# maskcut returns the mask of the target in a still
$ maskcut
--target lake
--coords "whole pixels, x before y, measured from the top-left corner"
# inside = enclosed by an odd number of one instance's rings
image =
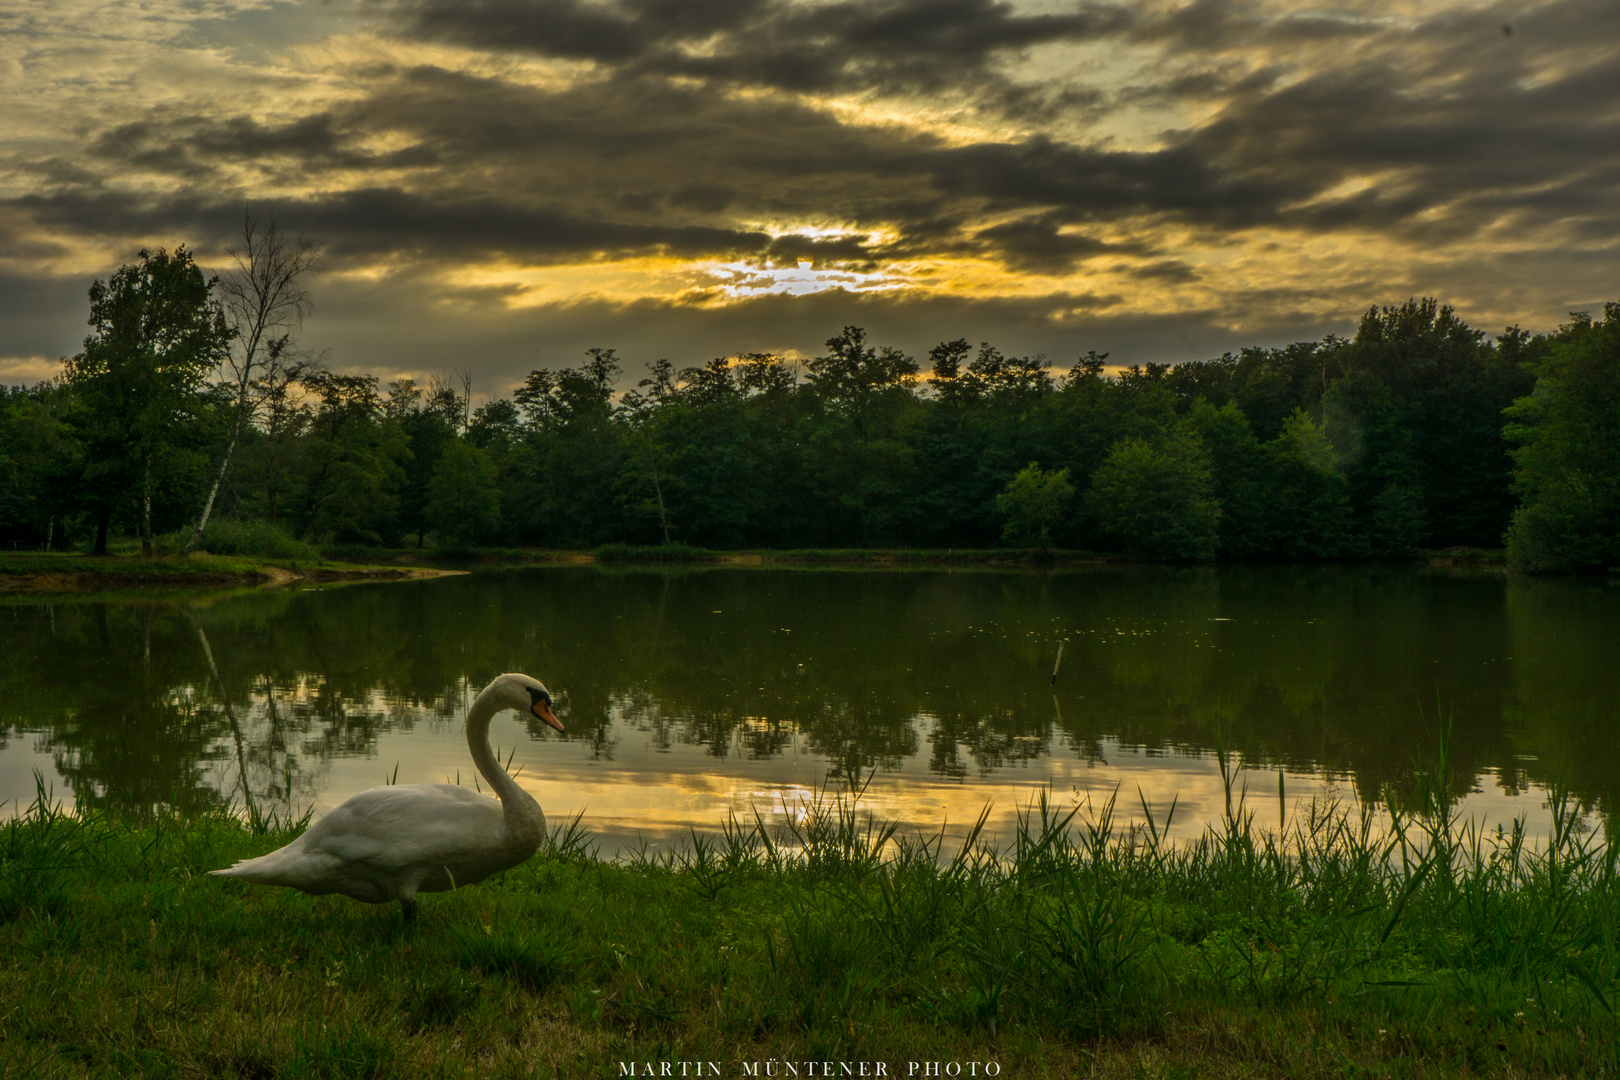
[[[385,780],[475,782],[460,723],[467,701],[495,673],[524,670],[552,688],[567,736],[508,713],[491,734],[555,823],[579,814],[606,854],[718,829],[729,814],[777,820],[824,784],[866,782],[865,805],[910,828],[961,830],[990,805],[990,831],[1004,837],[1037,790],[1064,804],[1119,792],[1119,820],[1141,819],[1144,798],[1160,820],[1175,797],[1174,834],[1192,837],[1224,812],[1215,747],[1230,747],[1260,824],[1277,821],[1279,777],[1291,807],[1301,798],[1376,799],[1386,785],[1403,785],[1449,721],[1454,776],[1469,792],[1464,812],[1498,823],[1522,813],[1539,832],[1547,784],[1561,776],[1594,811],[1608,812],[1620,757],[1620,582],[1527,579],[1471,571],[1381,566],[1141,567],[1052,572],[530,568],[415,581],[180,596],[9,598],[0,605],[0,793],[11,813],[34,798],[36,770],[60,799],[196,809],[254,801],[262,810],[320,811]]]

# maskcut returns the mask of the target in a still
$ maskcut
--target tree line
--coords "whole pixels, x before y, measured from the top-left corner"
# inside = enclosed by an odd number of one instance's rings
[[[612,348],[591,348],[576,367],[533,371],[513,392],[472,407],[469,379],[417,383],[335,371],[295,341],[318,256],[312,244],[250,214],[230,271],[208,279],[185,248],[151,252],[90,289],[90,336],[55,380],[0,391],[0,544],[106,552],[110,539],[137,535],[145,552],[240,544],[243,534],[320,546],[406,546],[681,544],[706,547],[1049,546],[1188,560],[1402,558],[1421,548],[1501,547],[1530,570],[1592,569],[1620,563],[1620,302],[1542,334],[1511,327],[1492,339],[1431,298],[1368,310],[1353,336],[1239,351],[1213,360],[1108,370],[1106,354],[1089,353],[1058,375],[1044,357],[1008,355],[989,343],[944,340],[920,360],[847,325],[808,361],[750,352],[682,369],[660,358],[624,393],[625,365]]]

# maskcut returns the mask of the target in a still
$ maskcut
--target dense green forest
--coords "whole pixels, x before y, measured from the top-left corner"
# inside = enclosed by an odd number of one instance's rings
[[[117,538],[138,535],[144,548],[312,552],[314,547],[659,544],[729,547],[917,546],[921,547],[1054,546],[1177,560],[1400,558],[1422,548],[1503,546],[1526,569],[1592,569],[1620,563],[1620,302],[1544,334],[1510,328],[1492,340],[1431,298],[1367,311],[1353,337],[1250,349],[1201,362],[1107,368],[1108,356],[1089,353],[1058,376],[1044,357],[1015,356],[958,337],[916,359],[847,325],[809,361],[748,352],[682,370],[660,358],[638,380],[611,348],[591,349],[577,367],[534,371],[511,393],[473,407],[468,383],[446,379],[429,386],[338,371],[296,348],[313,247],[252,220],[233,271],[208,280],[186,250],[148,252],[90,291],[90,337],[55,380],[0,391],[0,545],[102,551]]]

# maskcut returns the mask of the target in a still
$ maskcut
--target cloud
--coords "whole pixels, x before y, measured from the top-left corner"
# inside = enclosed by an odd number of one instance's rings
[[[1125,267],[1124,272],[1130,276],[1142,280],[1155,280],[1176,283],[1189,283],[1199,280],[1200,275],[1191,265],[1179,259],[1167,259],[1139,265]]]
[[[0,268],[0,349],[0,380],[34,381],[56,374],[54,359],[78,352],[88,327],[90,277],[44,275],[36,271]],[[48,363],[51,369],[40,375],[41,363]]]
[[[341,129],[342,118],[328,111],[304,116],[283,124],[264,124],[249,116],[209,117],[197,115],[145,119],[116,126],[101,133],[89,147],[91,155],[155,173],[200,181],[220,178],[221,166],[243,162],[273,163],[282,158],[296,172],[411,168],[436,164],[437,155],[430,146],[418,144],[386,152],[368,151],[362,143],[368,133]]]
[[[1051,216],[1035,218],[1023,218],[991,226],[979,231],[974,237],[995,248],[1010,267],[1032,273],[1054,276],[1067,274],[1078,264],[1099,255],[1131,250],[1131,245],[1113,244],[1087,235],[1060,231],[1062,221]]]
[[[443,209],[387,218],[408,250],[418,229],[435,237],[513,213],[519,251],[757,253],[755,222],[832,220],[894,235],[884,252],[848,249],[846,259],[914,256],[988,242],[1015,272],[1066,273],[1088,253],[1073,224],[1172,221],[1228,233],[1262,226],[1308,234],[1373,231],[1458,241],[1515,214],[1545,226],[1576,217],[1615,220],[1612,194],[1620,148],[1620,92],[1604,53],[1571,63],[1569,40],[1521,49],[1530,29],[1476,57],[1478,33],[1497,26],[1494,13],[1401,25],[1205,2],[1160,9],[1076,9],[1039,15],[980,0],[915,0],[884,5],[738,0],[728,4],[493,0],[455,5],[426,0],[385,10],[413,34],[595,60],[597,69],[546,85],[429,64],[353,75],[358,94],[305,115],[269,122],[250,115],[183,114],[166,107],[95,133],[88,152],[116,169],[143,171],[172,182],[323,187],[318,205],[344,211],[354,202],[387,213],[411,195]],[[1208,119],[1161,131],[1154,146],[1133,149],[1037,129],[1011,138],[966,128],[947,139],[928,125],[861,117],[800,93],[739,94],[727,58],[735,48],[770,67],[769,57],[739,45],[754,33],[799,56],[881,57],[892,72],[918,56],[965,95],[983,84],[981,67],[1005,50],[1107,35],[1155,43],[1160,88],[1207,107]],[[1541,22],[1573,32],[1552,16],[1576,0],[1546,6]],[[1334,62],[1346,38],[1365,46]],[[537,243],[536,228],[555,231],[556,244]],[[1552,54],[1564,57],[1554,75],[1541,70]],[[940,234],[942,219],[959,223],[955,235]],[[1290,65],[1281,48],[1304,50]],[[1135,91],[1118,88],[1121,109]]]
[[[50,380],[61,374],[62,366],[60,360],[54,360],[39,356],[32,357],[0,357],[0,385],[16,385],[27,386]]]
[[[1331,327],[1370,304],[1435,292],[1481,320],[1550,326],[1568,301],[1614,292],[1620,252],[1620,9],[1599,0],[1410,4],[1378,0],[1327,9],[1298,0],[1008,3],[982,0],[439,0],[193,8],[157,0],[150,28],[120,6],[113,34],[140,35],[142,63],[118,75],[84,67],[113,47],[91,24],[31,15],[21,31],[44,58],[81,57],[56,77],[7,44],[23,75],[0,84],[0,107],[31,120],[0,134],[0,262],[23,281],[22,260],[45,268],[49,285],[23,294],[64,318],[52,336],[20,300],[0,332],[0,356],[54,355],[77,348],[84,284],[150,242],[222,251],[251,199],[326,245],[334,272],[318,287],[336,339],[357,358],[442,347],[506,356],[507,343],[550,333],[586,341],[585,320],[647,320],[643,340],[684,333],[710,352],[809,340],[867,310],[899,328],[969,314],[986,322],[942,335],[1054,342],[1062,326],[1164,326],[1120,341],[1170,360],[1186,352],[1181,327],[1208,353],[1239,332],[1255,337]],[[45,298],[71,280],[72,304]],[[741,299],[769,289],[816,294]]]
[[[614,4],[564,0],[406,0],[386,8],[401,29],[415,37],[504,52],[513,51],[622,67],[642,75],[676,76],[732,85],[767,87],[801,94],[860,89],[962,89],[973,75],[983,91],[1004,92],[1010,84],[996,69],[997,62],[1043,44],[1093,39],[1128,21],[1122,9],[1104,6],[1053,13],[1022,12],[1013,4],[991,0],[852,0],[811,4],[774,0],[626,0]]]

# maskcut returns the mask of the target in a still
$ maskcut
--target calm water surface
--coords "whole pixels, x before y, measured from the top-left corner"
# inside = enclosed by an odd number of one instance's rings
[[[1214,748],[1222,738],[1240,760],[1259,821],[1275,821],[1279,774],[1290,801],[1315,794],[1375,799],[1385,784],[1404,784],[1445,716],[1452,721],[1454,769],[1476,817],[1544,819],[1544,785],[1561,774],[1596,811],[1608,813],[1620,758],[1620,586],[1603,581],[1521,581],[1497,575],[1400,568],[1118,568],[1056,573],[528,569],[428,580],[167,599],[10,599],[0,606],[0,798],[29,802],[38,770],[59,796],[90,802],[202,808],[251,800],[265,809],[325,809],[383,780],[474,782],[460,723],[467,701],[494,673],[525,670],[553,688],[568,735],[506,715],[492,733],[554,822],[580,812],[606,853],[717,828],[728,813],[778,815],[824,783],[871,777],[866,801],[881,815],[926,828],[969,824],[988,803],[1001,836],[1035,791],[1048,786],[1060,802],[1119,793],[1139,818],[1138,790],[1159,810],[1179,796],[1174,832],[1193,836],[1222,811]],[[1059,641],[1066,643],[1056,686],[1050,676]]]

